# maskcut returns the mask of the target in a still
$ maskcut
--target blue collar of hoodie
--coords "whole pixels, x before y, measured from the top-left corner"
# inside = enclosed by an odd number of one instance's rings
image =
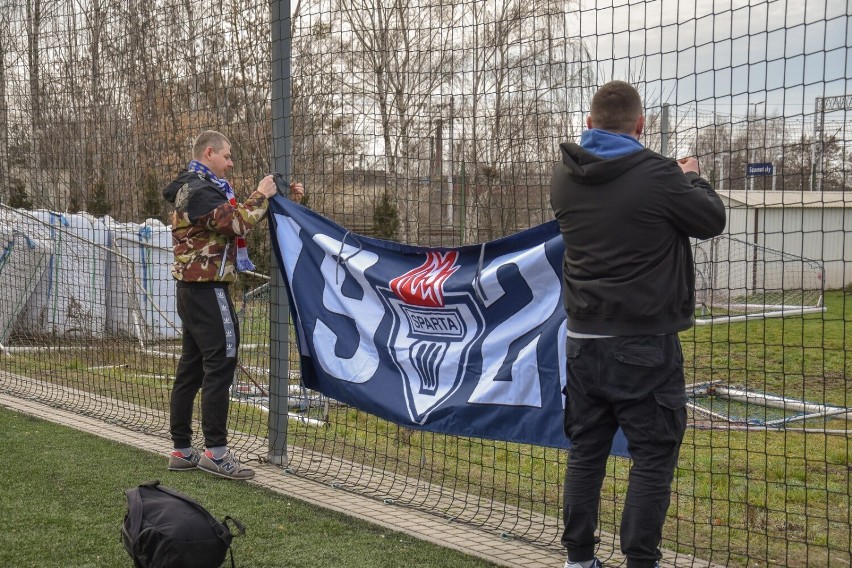
[[[635,138],[628,135],[615,133],[600,129],[593,128],[583,132],[580,141],[580,146],[584,149],[594,154],[600,158],[606,159],[615,158],[642,150],[645,147]]]

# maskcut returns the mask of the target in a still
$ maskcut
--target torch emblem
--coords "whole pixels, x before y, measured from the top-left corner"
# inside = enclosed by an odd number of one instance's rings
[[[391,351],[397,366],[403,375],[409,414],[414,422],[424,423],[430,413],[455,393],[461,385],[465,370],[469,362],[470,348],[481,335],[484,327],[482,316],[477,305],[470,294],[465,292],[445,293],[445,283],[458,269],[456,251],[442,252],[431,251],[426,253],[426,261],[420,266],[390,281],[388,290],[380,290],[394,317],[390,340]]]

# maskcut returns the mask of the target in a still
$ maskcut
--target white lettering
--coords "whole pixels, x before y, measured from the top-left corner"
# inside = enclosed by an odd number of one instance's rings
[[[276,214],[276,236],[280,245],[281,254],[283,259],[284,265],[283,269],[287,275],[288,280],[292,283],[294,282],[295,267],[301,255],[303,245],[299,236],[300,232],[300,227],[289,217],[278,214]],[[307,343],[305,337],[305,333],[298,318],[295,322],[296,333],[299,337],[298,343],[301,355],[308,356],[309,354],[306,350]],[[293,306],[298,315],[298,305]]]
[[[454,339],[461,339],[464,334],[463,324],[458,309],[444,309],[438,308],[427,310],[403,305],[401,308],[409,320],[410,331],[423,339],[437,339],[441,338]]]
[[[379,361],[373,335],[383,316],[384,310],[380,301],[366,281],[364,271],[378,261],[378,255],[348,245],[341,247],[341,242],[327,235],[317,234],[312,239],[325,252],[321,267],[323,282],[323,305],[329,311],[349,317],[355,324],[358,336],[358,345],[351,357],[338,357],[335,353],[340,336],[325,322],[318,318],[315,325],[312,341],[319,347],[316,351],[317,361],[325,372],[338,379],[356,383],[363,383],[370,379],[378,368]],[[298,281],[294,277],[297,263],[303,249],[299,226],[289,217],[277,215],[277,237],[282,245],[284,266],[290,282]],[[347,273],[360,285],[364,295],[360,300],[343,296],[341,288]],[[306,345],[304,328],[297,324],[301,346]],[[340,267],[334,258],[339,254],[347,261]],[[319,285],[313,282],[308,285]]]
[[[328,311],[349,317],[355,324],[358,336],[358,345],[351,357],[338,357],[335,353],[339,335],[318,317],[313,336],[314,345],[330,347],[317,350],[319,362],[325,372],[341,380],[356,383],[363,383],[370,379],[379,367],[379,358],[373,336],[384,315],[383,305],[367,281],[364,272],[379,261],[377,254],[348,245],[341,247],[341,242],[327,235],[317,234],[312,239],[326,252],[321,267],[324,282],[323,305]],[[341,292],[346,273],[356,281],[363,292],[362,299],[346,297]],[[339,266],[335,258],[339,254],[346,262]]]
[[[541,380],[537,357],[537,345],[542,333],[533,336],[521,349],[508,371],[504,367],[504,363],[509,363],[507,349],[522,336],[541,327],[559,305],[561,288],[560,280],[549,263],[545,254],[545,244],[533,248],[494,259],[481,273],[480,283],[485,299],[486,306],[490,306],[506,293],[497,279],[498,268],[514,263],[533,295],[529,304],[495,328],[487,335],[482,344],[483,365],[481,379],[469,398],[469,403],[541,407]]]

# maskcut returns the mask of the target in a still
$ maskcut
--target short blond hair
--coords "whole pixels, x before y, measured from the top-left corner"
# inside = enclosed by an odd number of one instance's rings
[[[192,158],[197,159],[201,158],[208,147],[212,148],[216,152],[220,151],[226,144],[230,145],[228,138],[220,132],[212,130],[205,130],[198,135],[194,141],[192,147]]]
[[[631,132],[644,111],[641,98],[637,90],[628,83],[616,80],[605,84],[596,92],[592,99],[590,113],[593,126],[604,130],[621,133]]]

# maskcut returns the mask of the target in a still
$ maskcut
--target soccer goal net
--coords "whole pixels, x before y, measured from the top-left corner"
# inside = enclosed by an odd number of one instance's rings
[[[716,382],[705,382],[686,386],[693,426],[700,428],[747,429],[751,428],[784,429],[796,428],[811,431],[846,434],[849,429],[839,425],[833,429],[826,427],[829,422],[837,425],[836,420],[845,421],[852,420],[852,409],[844,407],[771,394]]]
[[[823,267],[821,262],[765,247],[727,236],[721,236],[698,242],[694,245],[694,253],[696,277],[696,323],[700,324],[733,322],[756,318],[780,317],[825,311],[823,300]]]

